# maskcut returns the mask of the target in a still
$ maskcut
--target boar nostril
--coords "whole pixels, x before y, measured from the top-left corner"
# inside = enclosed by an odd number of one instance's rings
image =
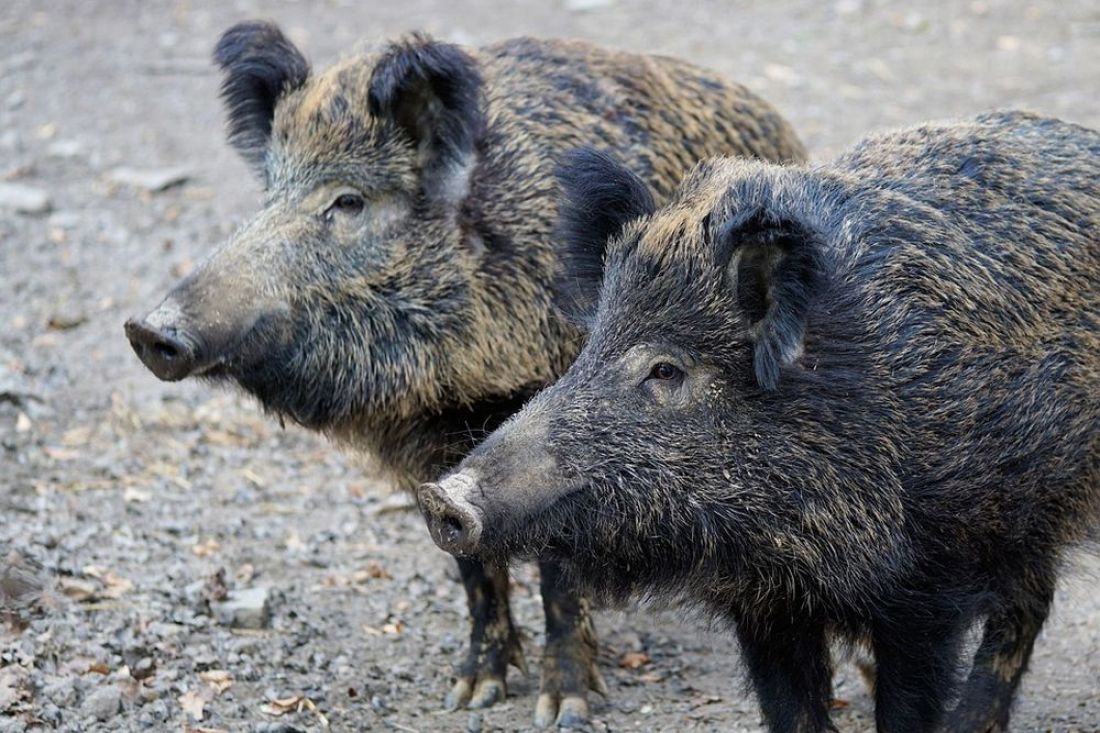
[[[181,333],[174,327],[157,327],[146,322],[132,319],[125,324],[126,335],[139,359],[159,378],[163,380],[173,381],[185,378],[200,367],[197,351],[193,345],[194,339]]]
[[[465,534],[465,527],[458,517],[451,515],[445,515],[440,518],[441,530],[448,542],[457,545]]]
[[[153,344],[153,347],[162,358],[169,360],[176,359],[179,355],[179,349],[175,346],[167,342],[162,341],[158,341]]]

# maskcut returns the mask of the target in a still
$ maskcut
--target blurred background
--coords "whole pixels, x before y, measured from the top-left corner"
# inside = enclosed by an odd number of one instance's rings
[[[683,57],[744,83],[776,105],[801,134],[815,160],[825,160],[873,130],[1001,107],[1024,107],[1100,128],[1100,7],[1095,0],[878,2],[873,0],[649,1],[608,0],[336,2],[4,1],[0,7],[0,733],[43,727],[65,730],[525,730],[532,717],[542,627],[537,582],[530,568],[517,573],[513,608],[526,631],[531,677],[512,672],[509,701],[482,714],[437,712],[467,635],[465,600],[448,557],[435,549],[412,507],[322,440],[267,419],[251,401],[198,384],[160,384],[139,365],[122,334],[123,319],[146,310],[257,205],[259,187],[224,141],[218,83],[208,55],[221,31],[238,20],[261,16],[278,22],[317,67],[411,29],[422,29],[444,39],[474,46],[521,34],[582,38],[621,48]],[[759,713],[743,688],[729,634],[676,612],[630,610],[600,613],[601,657],[612,695],[593,706],[596,730],[759,730]],[[1022,689],[1015,730],[1100,731],[1100,601],[1095,560],[1081,560],[1064,584]],[[842,730],[872,730],[870,698],[852,667],[838,675],[836,721]],[[229,590],[239,594],[239,608],[218,605]]]

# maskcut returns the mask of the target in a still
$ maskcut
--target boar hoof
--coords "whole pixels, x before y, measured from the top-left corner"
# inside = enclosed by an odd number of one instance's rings
[[[489,707],[496,703],[504,700],[506,696],[506,686],[503,678],[496,678],[491,677],[481,679],[474,688],[472,696],[467,707],[475,709]]]
[[[557,695],[549,693],[542,693],[538,699],[535,717],[535,725],[540,728],[547,728],[553,725],[568,728],[581,728],[587,726],[589,713],[588,703],[584,697],[576,696],[569,696],[559,699]]]

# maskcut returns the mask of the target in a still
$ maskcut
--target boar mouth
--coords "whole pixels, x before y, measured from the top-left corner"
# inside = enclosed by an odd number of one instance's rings
[[[591,485],[582,483],[571,486],[525,515],[507,521],[498,533],[485,532],[481,541],[487,555],[500,554],[522,559],[530,559],[547,555],[568,558],[572,553],[573,542],[570,537],[577,523],[574,518],[583,510],[582,501]]]

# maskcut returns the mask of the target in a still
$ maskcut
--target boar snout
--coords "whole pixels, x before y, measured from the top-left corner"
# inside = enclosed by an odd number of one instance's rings
[[[470,555],[477,551],[483,528],[482,512],[466,498],[478,489],[477,480],[471,476],[461,473],[447,477],[438,483],[422,484],[417,493],[418,504],[429,528],[432,538],[441,549],[456,555]]]
[[[144,319],[132,318],[126,321],[124,328],[126,336],[135,352],[144,365],[158,378],[165,381],[179,381],[197,372],[205,366],[198,339],[179,326],[168,314],[171,309],[162,306]]]

